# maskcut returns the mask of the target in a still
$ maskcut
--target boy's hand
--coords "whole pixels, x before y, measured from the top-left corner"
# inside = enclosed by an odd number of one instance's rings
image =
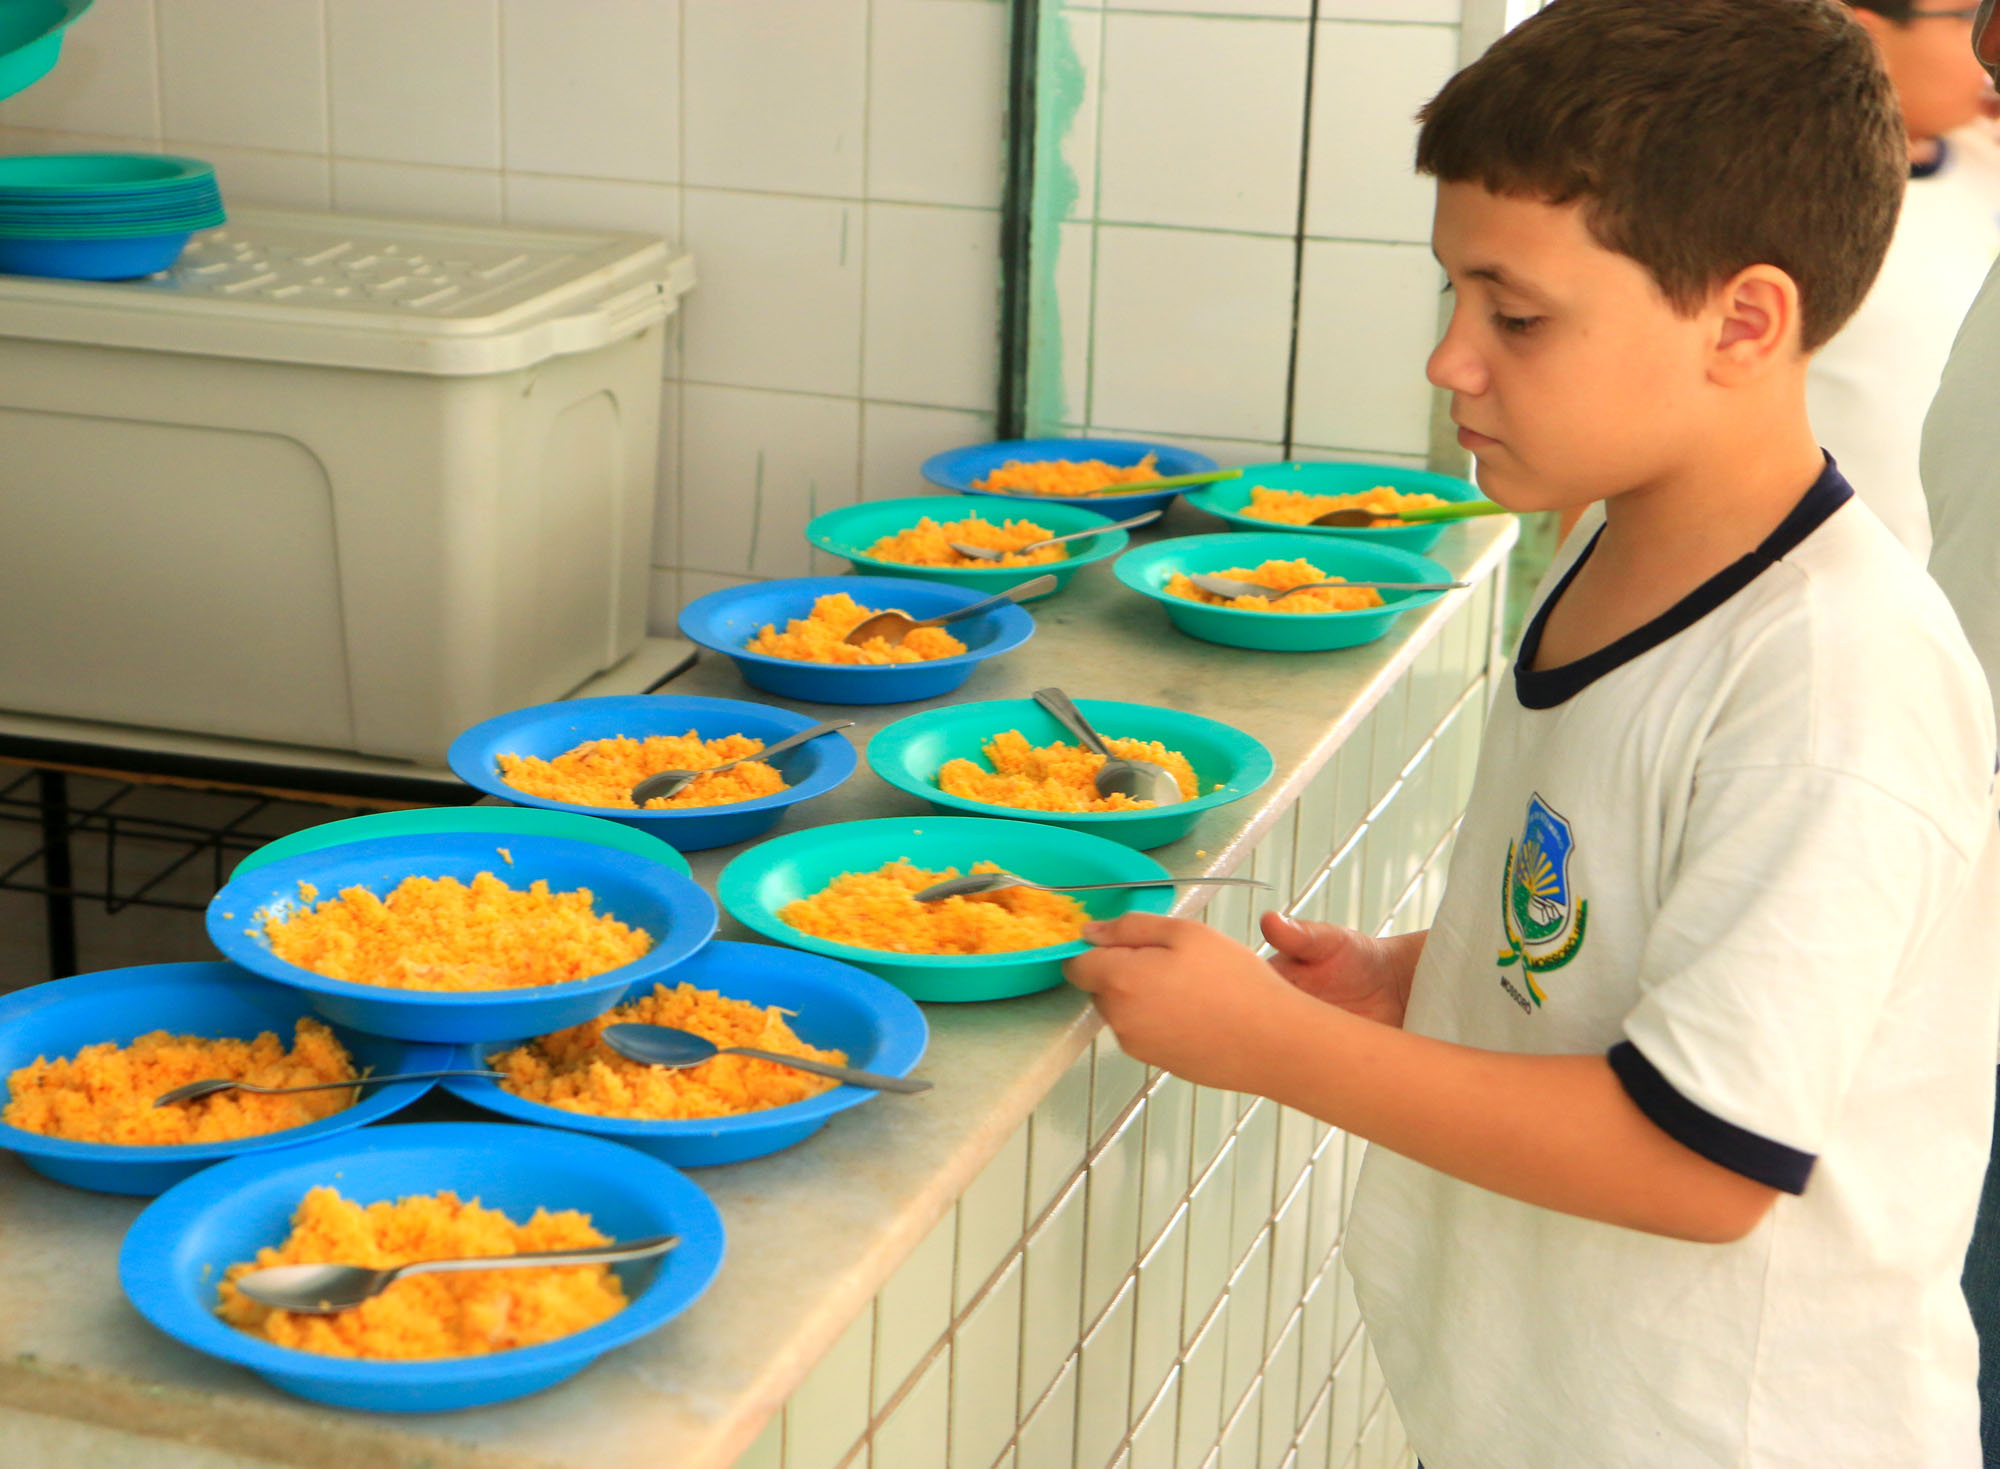
[[[1408,988],[1408,967],[1397,962],[1387,943],[1336,925],[1300,921],[1275,912],[1264,913],[1261,926],[1264,937],[1279,952],[1269,966],[1304,993],[1373,1021],[1400,1027],[1404,1017]]]
[[[1083,937],[1097,948],[1066,962],[1063,970],[1071,982],[1090,994],[1127,1055],[1197,1083],[1232,1090],[1254,1090],[1287,1031],[1286,1012],[1296,1013],[1300,996],[1255,954],[1199,923],[1148,914],[1129,914],[1113,921],[1087,925]]]

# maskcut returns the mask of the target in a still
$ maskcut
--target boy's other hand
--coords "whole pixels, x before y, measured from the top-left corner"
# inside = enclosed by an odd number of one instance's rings
[[[1252,952],[1200,923],[1149,914],[1129,914],[1115,920],[1087,925],[1082,937],[1097,947],[1064,963],[1069,981],[1089,993],[1126,1054],[1201,1085],[1253,1092],[1287,1033],[1295,1031],[1300,995]]]
[[[1397,963],[1387,943],[1336,925],[1297,920],[1274,911],[1264,913],[1261,926],[1265,939],[1279,952],[1269,966],[1305,994],[1371,1020],[1399,1028],[1404,1018],[1408,986],[1408,966]]]

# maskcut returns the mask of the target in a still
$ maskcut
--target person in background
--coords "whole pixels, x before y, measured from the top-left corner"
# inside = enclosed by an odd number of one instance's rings
[[[1432,241],[1455,303],[1430,365],[1490,497],[1514,511],[1600,505],[1565,548],[1493,705],[1442,901],[1430,929],[1386,938],[1267,913],[1271,962],[1198,923],[1139,913],[1085,928],[1092,950],[1067,962],[1126,1052],[1200,1084],[1270,1096],[1371,1142],[1343,1248],[1386,1383],[1428,1469],[1968,1468],[1978,1462],[1977,1342],[1959,1282],[1990,1144],[2000,1009],[2000,839],[1989,692],[1943,595],[1820,451],[1806,412],[1806,363],[1865,297],[1893,232],[1908,161],[1894,95],[1865,33],[1835,0],[1555,0],[1451,79],[1423,111],[1416,165],[1438,181]]]
[[[1933,537],[1928,570],[1950,602],[1983,669],[2000,719],[2000,410],[1994,399],[2000,383],[2000,264],[1989,273],[1957,335],[1922,432],[1920,469]],[[1985,1463],[2000,1466],[2000,1154],[1990,1163],[1962,1283],[1981,1342],[1980,1389]],[[1980,65],[2000,80],[2000,6],[1985,0],[1975,18],[1971,50]],[[1988,963],[2000,965],[2000,955],[1988,955]]]
[[[1807,378],[1808,411],[1815,431],[1859,496],[1922,563],[1933,541],[1918,465],[1921,428],[1954,336],[2000,250],[2000,152],[1982,115],[1992,90],[1968,43],[1975,7],[1966,0],[1847,0],[1873,41],[1897,94],[1909,143],[1910,177],[1893,243],[1867,299],[1846,326],[1814,356]]]

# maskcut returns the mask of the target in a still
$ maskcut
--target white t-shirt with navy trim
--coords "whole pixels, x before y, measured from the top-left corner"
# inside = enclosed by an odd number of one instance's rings
[[[1468,1045],[1517,1053],[1606,1054],[1632,1100],[1668,1134],[1718,1163],[1784,1191],[1770,1214],[1745,1240],[1721,1246],[1682,1242],[1522,1205],[1372,1147],[1348,1235],[1348,1258],[1387,1383],[1426,1469],[1970,1468],[1978,1464],[1977,1344],[1958,1283],[1988,1154],[2000,1012],[2000,823],[1996,823],[1993,716],[1979,671],[1939,591],[1830,466],[1777,533],[1656,621],[1576,664],[1531,672],[1543,621],[1596,541],[1588,524],[1572,536],[1490,721],[1442,902],[1413,984],[1406,1028]],[[1490,1107],[1528,1134],[1562,1127],[1527,1097],[1492,1096]]]

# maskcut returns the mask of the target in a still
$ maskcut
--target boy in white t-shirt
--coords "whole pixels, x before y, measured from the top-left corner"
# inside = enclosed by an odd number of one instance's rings
[[[1940,1469],[1979,1463],[1975,1341],[1958,1281],[1990,1135],[2000,1010],[2000,854],[1993,717],[1980,673],[1938,591],[1823,458],[1805,416],[1805,363],[1864,296],[1891,234],[1906,160],[1894,100],[1865,35],[1831,0],[1556,0],[1452,80],[1425,110],[1417,164],[1439,180],[1433,243],[1458,303],[1430,366],[1493,499],[1525,511],[1604,501],[1604,516],[1571,538],[1495,704],[1441,907],[1430,931],[1383,939],[1267,914],[1270,964],[1198,924],[1140,915],[1091,928],[1095,950],[1069,963],[1129,1053],[1203,1084],[1264,1094],[1372,1140],[1345,1247],[1388,1386],[1427,1469],[1856,1465]]]

